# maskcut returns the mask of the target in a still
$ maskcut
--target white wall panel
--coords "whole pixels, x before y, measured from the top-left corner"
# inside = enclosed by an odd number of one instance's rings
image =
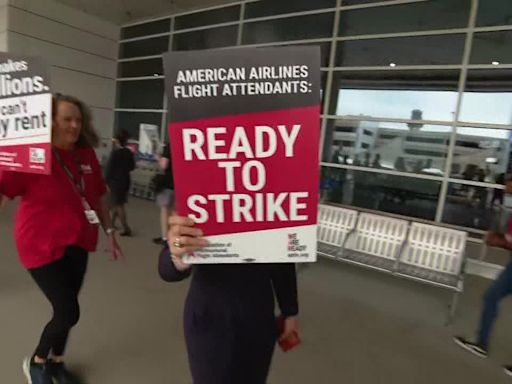
[[[108,108],[113,108],[115,101],[115,81],[97,77],[74,71],[56,67],[51,67],[51,86],[54,91],[77,96],[92,107],[94,106]]]
[[[70,26],[57,21],[54,21],[14,7],[10,7],[9,12],[9,30],[33,37],[42,40],[69,47],[78,48],[83,51],[109,58],[116,59],[118,46],[116,41],[109,39],[103,38],[97,35]],[[1,9],[0,12],[0,32],[2,27],[1,18]]]
[[[11,6],[30,11],[36,14],[65,23],[113,40],[118,40],[120,31],[118,26],[102,20],[73,8],[60,4],[50,0],[8,0]]]
[[[89,73],[109,78],[115,78],[116,72],[116,62],[112,60],[103,58],[98,56],[82,52],[76,50],[23,35],[10,31],[9,34],[9,50],[13,53],[44,57],[50,64],[70,69]]]
[[[4,51],[4,52],[8,50],[8,43],[7,38],[8,40],[8,36],[7,32],[0,32],[0,51]]]
[[[0,32],[3,32],[7,30],[8,26],[8,7],[0,4]]]
[[[93,116],[93,123],[95,128],[99,135],[103,138],[111,138],[113,133],[114,121],[114,116],[113,111],[108,109],[98,108],[91,107],[91,111]]]

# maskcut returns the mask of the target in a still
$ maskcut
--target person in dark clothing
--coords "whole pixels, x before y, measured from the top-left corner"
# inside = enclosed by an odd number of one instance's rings
[[[331,163],[336,164],[341,164],[342,154],[342,147],[340,146],[336,146],[333,152],[331,160]]]
[[[504,299],[512,294],[512,261],[510,261],[487,290],[484,296],[483,305],[480,316],[480,322],[476,339],[470,340],[461,336],[454,336],[455,343],[466,350],[481,358],[487,358],[493,329],[499,313],[499,306],[503,299]],[[485,239],[486,245],[499,247],[512,253],[512,217],[507,209],[504,209],[503,217],[496,221],[491,229],[486,235]],[[512,194],[512,180],[509,175],[507,179],[505,192],[508,196]],[[508,376],[512,376],[512,364],[503,366],[504,371]]]
[[[163,176],[161,179],[161,184],[156,186],[156,202],[160,209],[160,216],[161,236],[153,239],[153,243],[158,244],[165,244],[167,241],[168,221],[174,202],[174,184],[170,148],[169,144],[167,143],[164,148],[163,152],[159,159],[159,167],[163,172]]]
[[[128,135],[126,131],[122,131],[116,135],[113,141],[113,148],[108,163],[106,173],[106,181],[110,190],[110,195],[112,215],[112,221],[114,225],[118,218],[121,222],[123,232],[120,233],[121,236],[132,236],[132,231],[128,224],[125,208],[131,183],[130,173],[135,169],[135,162],[133,152],[127,146]]]
[[[401,156],[397,158],[395,162],[394,167],[397,171],[403,172],[407,172],[407,168],[404,157],[401,157]]]
[[[372,165],[373,168],[381,168],[381,156],[380,154],[376,154],[373,162]]]
[[[294,332],[298,332],[298,325],[296,317],[298,313],[297,284],[295,266],[290,264],[224,265],[197,265],[193,267],[184,263],[181,258],[184,254],[193,252],[207,245],[200,230],[193,227],[194,223],[191,219],[174,216],[170,220],[169,239],[175,239],[170,246],[166,245],[160,254],[159,261],[159,274],[163,280],[170,282],[183,280],[192,275],[192,280],[184,309],[184,328],[190,366],[194,384],[265,384],[268,375],[276,341],[287,338]],[[283,333],[279,334],[274,311],[275,300],[276,296],[281,313],[285,320]]]
[[[493,196],[491,202],[491,208],[497,201],[498,205],[502,205],[503,203],[504,191],[501,189],[493,189]],[[495,180],[496,184],[505,184],[505,173],[500,173],[496,178]]]
[[[369,152],[366,152],[365,155],[365,159],[363,163],[363,166],[366,167],[370,167],[371,155]]]

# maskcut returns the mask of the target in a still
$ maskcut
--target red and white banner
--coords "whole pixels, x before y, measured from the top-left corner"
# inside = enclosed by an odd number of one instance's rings
[[[310,262],[316,260],[316,232],[319,179],[318,155],[320,111],[320,49],[313,47],[259,49],[254,48],[205,52],[170,53],[164,58],[170,109],[169,133],[178,214],[191,216],[206,235],[210,245],[205,249],[187,257],[186,261],[192,263],[292,262]]]
[[[0,170],[6,170],[33,173],[49,174],[51,170],[51,106],[52,98],[48,84],[48,74],[47,69],[40,60],[35,58],[17,57],[4,53],[0,53]]]

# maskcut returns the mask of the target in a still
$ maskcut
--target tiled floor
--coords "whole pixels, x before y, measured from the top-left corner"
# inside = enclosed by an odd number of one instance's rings
[[[449,292],[375,272],[322,259],[316,264],[300,270],[301,323],[303,343],[300,349],[287,355],[276,352],[269,384],[412,384],[451,383],[456,384],[507,383],[512,381],[501,372],[499,363],[512,362],[512,308],[510,300],[506,300],[496,328],[490,360],[480,360],[458,349],[450,340],[452,330],[443,326],[446,307],[450,299]],[[182,331],[182,309],[188,283],[168,284],[159,281],[156,272],[156,257],[159,249],[149,242],[158,232],[158,211],[151,203],[133,199],[128,212],[137,236],[122,241],[128,258],[125,263],[113,263],[101,252],[93,255],[82,296],[82,319],[73,333],[68,353],[70,366],[82,372],[89,384],[191,384]],[[19,264],[12,239],[13,204],[0,215],[0,350],[1,384],[20,384],[25,382],[20,369],[23,356],[32,352],[41,329],[50,314],[48,304]],[[489,281],[476,277],[468,277],[455,326],[458,332],[471,333],[477,320],[481,297]]]

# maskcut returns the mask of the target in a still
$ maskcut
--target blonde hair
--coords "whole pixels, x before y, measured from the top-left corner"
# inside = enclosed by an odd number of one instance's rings
[[[90,109],[84,102],[73,96],[57,93],[53,95],[52,102],[52,119],[56,118],[59,103],[66,102],[73,104],[80,110],[82,119],[82,125],[80,135],[76,144],[79,147],[98,147],[100,140],[99,136],[93,126],[92,121],[92,115]]]

